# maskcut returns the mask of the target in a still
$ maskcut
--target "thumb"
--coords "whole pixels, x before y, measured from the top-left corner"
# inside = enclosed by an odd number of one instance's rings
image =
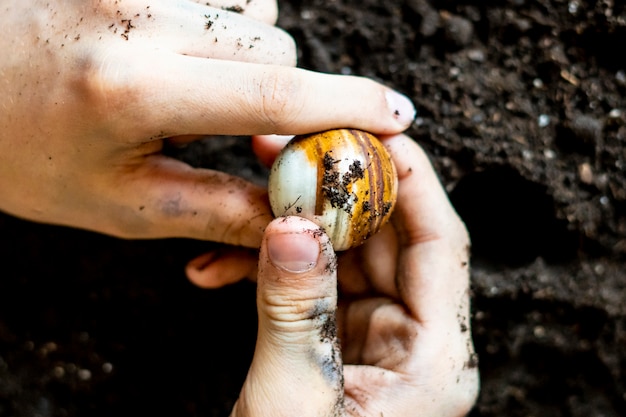
[[[337,301],[336,278],[336,257],[328,238],[318,226],[307,220],[297,217],[275,219],[265,230],[260,253],[257,296],[259,326],[255,354],[240,396],[232,413],[232,417],[269,416],[298,416],[343,415],[343,373],[341,355],[336,333],[335,317]]]

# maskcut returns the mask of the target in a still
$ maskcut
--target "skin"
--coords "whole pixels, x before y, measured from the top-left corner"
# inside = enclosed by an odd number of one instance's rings
[[[78,227],[125,238],[190,237],[258,249],[264,229],[271,219],[265,190],[225,173],[196,169],[161,154],[165,142],[184,143],[204,135],[296,134],[339,126],[363,128],[378,133],[402,132],[411,122],[415,111],[408,99],[369,79],[321,74],[294,68],[296,57],[294,41],[287,33],[273,26],[277,15],[276,3],[270,0],[197,2],[186,0],[29,0],[2,5],[3,35],[0,40],[0,210],[34,221]],[[222,10],[235,7],[243,13]]]
[[[451,205],[425,154],[414,141],[403,135],[383,139],[399,171],[399,195],[391,224],[360,247],[344,252],[337,258],[327,237],[315,224],[298,217],[277,218],[266,228],[259,257],[257,301],[259,317],[259,328],[255,355],[232,417],[289,416],[351,416],[355,417],[414,416],[419,409],[419,416],[465,416],[474,404],[479,387],[477,361],[471,339],[469,301],[469,239],[466,229]],[[218,275],[211,275],[212,282],[205,281],[203,285],[216,287],[223,284]]]

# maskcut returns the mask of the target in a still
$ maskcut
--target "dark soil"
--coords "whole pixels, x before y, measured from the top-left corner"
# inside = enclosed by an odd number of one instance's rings
[[[626,415],[626,178],[626,53],[626,5],[618,0],[456,0],[283,1],[280,24],[298,40],[301,66],[318,71],[371,76],[413,97],[420,114],[410,133],[429,153],[454,203],[467,224],[473,240],[474,333],[482,378],[482,393],[472,416],[618,417]],[[182,271],[186,260],[208,248],[206,243],[183,240],[122,241],[82,231],[30,223],[3,215],[0,219],[0,249],[4,266],[0,283],[0,417],[132,415],[226,416],[235,400],[251,357],[255,336],[254,287],[246,282],[217,291],[199,290],[187,282]],[[190,162],[238,173],[262,181],[266,172],[251,159],[246,138],[227,138],[222,141],[204,141],[180,153]]]

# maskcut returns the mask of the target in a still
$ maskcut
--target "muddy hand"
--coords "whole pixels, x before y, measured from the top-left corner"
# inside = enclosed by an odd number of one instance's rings
[[[339,259],[339,279],[341,298],[338,320],[344,355],[345,403],[350,415],[362,417],[399,416],[446,417],[463,417],[473,406],[479,386],[477,362],[471,338],[469,302],[469,240],[465,227],[451,205],[427,157],[414,141],[402,134],[383,140],[396,164],[399,176],[398,200],[392,219],[393,225],[371,239],[361,248],[347,253]]]
[[[179,142],[198,135],[295,134],[339,126],[352,126],[380,133],[396,133],[408,127],[415,113],[409,100],[372,80],[315,73],[295,68],[296,55],[294,42],[288,34],[270,25],[276,18],[275,1],[217,1],[209,3],[184,0],[144,0],[87,2],[76,0],[34,0],[7,4],[0,18],[5,35],[0,40],[0,72],[4,75],[0,91],[0,210],[31,220],[78,227],[127,238],[190,237],[250,247],[259,247],[263,230],[272,218],[264,190],[240,179],[217,172],[194,168],[161,154],[165,140]]]
[[[297,217],[275,219],[267,228],[261,247],[258,278],[257,303],[259,318],[259,327],[254,357],[239,398],[230,417],[294,417],[341,416],[343,408],[343,382],[341,357],[336,332],[335,314],[337,302],[336,258],[328,238],[313,222]]]

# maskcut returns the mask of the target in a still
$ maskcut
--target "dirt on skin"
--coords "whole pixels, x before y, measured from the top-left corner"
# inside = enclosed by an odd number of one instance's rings
[[[409,95],[418,106],[418,118],[409,133],[428,151],[455,206],[469,227],[473,243],[473,329],[483,387],[472,417],[505,416],[617,417],[626,415],[626,176],[626,53],[626,5],[616,0],[493,0],[457,1],[305,0],[282,2],[280,24],[296,38],[300,49],[300,66],[316,70],[373,77]],[[207,243],[178,240],[127,242],[81,231],[29,223],[4,215],[0,217],[0,248],[4,267],[0,281],[0,417],[134,415],[227,416],[235,400],[252,355],[256,328],[253,284],[243,283],[217,291],[197,290],[183,277],[184,262],[207,249]],[[221,141],[205,141],[176,153],[193,164],[231,171],[262,182],[266,171],[253,159],[245,138],[227,138]]]

